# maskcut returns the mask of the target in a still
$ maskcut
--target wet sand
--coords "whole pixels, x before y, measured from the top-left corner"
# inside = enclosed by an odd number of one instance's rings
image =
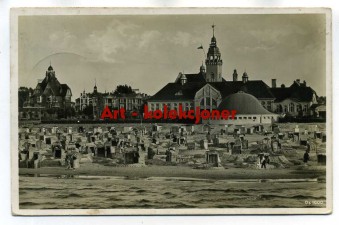
[[[81,167],[75,170],[68,170],[63,167],[48,167],[33,169],[19,168],[19,175],[38,174],[65,175],[77,175],[100,176],[122,176],[132,178],[163,177],[184,177],[188,178],[211,179],[219,180],[232,179],[291,179],[314,178],[318,178],[325,179],[326,171],[324,166],[308,166],[310,167],[301,166],[293,168],[258,169],[242,168],[232,168],[226,169],[222,168],[214,169],[194,169],[190,167],[174,166],[154,166],[132,167],[119,167],[105,166],[95,163],[91,164],[81,165]]]

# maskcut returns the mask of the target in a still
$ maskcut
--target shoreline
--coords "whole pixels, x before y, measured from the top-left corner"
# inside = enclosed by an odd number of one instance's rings
[[[253,169],[249,168],[209,169],[195,169],[188,167],[166,166],[155,166],[133,167],[114,167],[98,165],[87,165],[75,170],[68,170],[63,167],[47,167],[35,169],[19,168],[19,175],[32,175],[36,174],[55,175],[77,175],[100,176],[117,176],[131,178],[165,177],[191,178],[216,180],[239,179],[310,179],[319,178],[325,181],[326,173],[324,168],[317,169],[313,167],[309,167],[306,169],[291,168],[277,169]]]

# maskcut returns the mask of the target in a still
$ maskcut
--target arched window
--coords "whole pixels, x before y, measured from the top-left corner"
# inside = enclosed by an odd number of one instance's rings
[[[288,112],[288,106],[286,104],[284,107],[284,112]]]
[[[297,106],[297,112],[303,111],[302,110],[302,106],[303,105],[299,104]]]
[[[290,112],[294,112],[295,110],[295,108],[294,103],[290,103]]]

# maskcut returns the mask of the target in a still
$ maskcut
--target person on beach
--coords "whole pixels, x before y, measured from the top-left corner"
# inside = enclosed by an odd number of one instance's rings
[[[71,169],[71,158],[69,154],[67,154],[65,159],[66,163],[66,169]]]
[[[310,159],[309,152],[310,151],[306,150],[303,157],[303,162],[306,164]]]
[[[73,155],[72,153],[71,160],[71,167],[74,171],[75,167],[74,165],[75,163],[76,158],[77,160],[77,155],[75,152]]]
[[[261,168],[265,168],[266,170],[266,159],[264,158],[261,163]]]

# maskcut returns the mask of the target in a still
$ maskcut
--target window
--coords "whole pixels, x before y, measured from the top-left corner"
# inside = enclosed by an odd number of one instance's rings
[[[214,99],[212,99],[212,108],[215,109],[217,108],[217,101]]]
[[[205,105],[204,100],[204,99],[205,98],[201,99],[200,103],[200,107],[203,108],[204,108]]]
[[[271,106],[271,101],[267,101],[267,109],[270,110],[271,110],[272,104]]]
[[[294,104],[292,103],[290,103],[290,112],[294,112],[295,111]]]
[[[239,119],[242,119],[242,117],[239,117]]]
[[[247,119],[247,117],[244,117],[244,119]]]
[[[257,117],[253,117],[253,119],[257,119]]]
[[[182,91],[180,90],[176,93],[174,94],[177,96],[183,95]]]
[[[308,108],[308,106],[306,105],[304,105],[303,111],[306,112]]]
[[[206,99],[206,105],[209,109],[210,106],[210,102],[211,100],[208,96]]]

